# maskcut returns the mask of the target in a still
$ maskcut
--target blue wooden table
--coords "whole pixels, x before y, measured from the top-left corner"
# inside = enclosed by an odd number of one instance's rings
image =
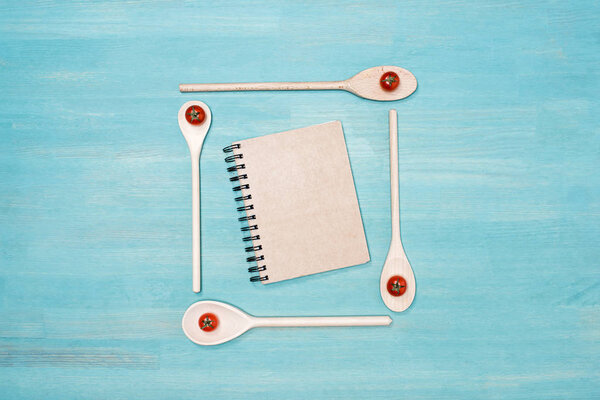
[[[587,399],[600,397],[600,149],[599,126],[600,4],[593,1],[499,1],[197,2],[58,2],[2,1],[0,11],[0,398],[35,399],[433,398]],[[337,119],[343,123],[371,256],[366,265],[266,286],[249,284],[243,243],[221,148],[237,140]],[[225,300],[257,315],[340,315],[389,313],[379,297],[378,281],[390,238],[389,174],[387,112],[392,106],[399,112],[400,186],[403,241],[417,278],[417,300],[387,328],[256,329],[225,345],[207,349],[193,344],[183,334],[179,320],[189,304],[202,299]],[[368,101],[344,92],[280,92],[179,94],[178,83],[346,79],[366,67],[395,64],[414,72],[420,88],[406,100],[387,104]],[[180,105],[195,98],[209,104],[214,120],[201,157],[203,292],[198,296],[191,291],[191,193],[189,152],[175,120]]]

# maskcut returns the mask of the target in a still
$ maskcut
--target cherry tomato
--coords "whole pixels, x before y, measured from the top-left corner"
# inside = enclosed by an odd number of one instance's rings
[[[388,292],[393,296],[397,297],[403,295],[406,291],[407,286],[406,281],[402,276],[397,275],[392,277],[388,280],[387,287]]]
[[[395,90],[398,86],[400,82],[399,76],[395,73],[390,71],[383,74],[380,79],[380,84],[383,89],[387,91],[391,91]]]
[[[206,332],[209,332],[215,330],[218,326],[219,322],[217,317],[215,314],[211,313],[205,313],[200,317],[198,322],[199,324],[200,329]]]
[[[188,107],[185,113],[186,120],[191,124],[194,125],[199,125],[203,123],[205,119],[206,115],[204,110],[199,106],[195,105],[191,105],[193,106]]]

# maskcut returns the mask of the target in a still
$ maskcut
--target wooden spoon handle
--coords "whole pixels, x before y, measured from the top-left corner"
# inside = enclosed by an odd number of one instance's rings
[[[260,91],[283,90],[345,90],[345,81],[325,81],[323,82],[272,82],[250,83],[225,83],[185,84],[179,84],[180,92],[203,92],[226,91]]]
[[[398,157],[398,139],[397,116],[396,110],[392,109],[389,112],[389,130],[390,152],[390,171],[391,193],[391,207],[392,229],[392,240],[400,240],[400,228],[399,205],[399,181],[398,172],[399,168]]]
[[[301,327],[346,326],[383,326],[390,325],[392,321],[389,316],[351,316],[347,317],[268,317],[254,318],[255,327]]]
[[[193,269],[193,291],[197,293],[201,292],[201,266],[200,243],[201,239],[200,234],[200,194],[199,163],[199,154],[192,153],[192,224],[193,228],[192,235],[192,259]]]

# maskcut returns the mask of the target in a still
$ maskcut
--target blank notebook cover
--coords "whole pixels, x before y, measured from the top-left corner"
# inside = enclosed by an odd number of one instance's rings
[[[322,124],[235,142],[223,150],[234,153],[225,159],[234,164],[227,169],[238,174],[230,178],[236,182],[234,190],[237,195],[238,210],[244,213],[239,219],[248,221],[248,226],[243,227],[248,261],[255,263],[249,270],[258,274],[250,280],[271,283],[293,278],[366,263],[370,259],[342,127],[339,120]]]

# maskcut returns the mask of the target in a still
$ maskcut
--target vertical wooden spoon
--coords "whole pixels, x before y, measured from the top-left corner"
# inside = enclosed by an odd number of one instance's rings
[[[392,231],[392,236],[389,251],[382,272],[380,282],[380,288],[381,296],[384,302],[389,309],[396,312],[400,312],[405,310],[412,304],[416,290],[414,274],[409,262],[404,251],[401,239],[399,209],[398,148],[397,114],[395,110],[389,110],[390,152],[391,205]]]
[[[182,105],[178,114],[178,122],[183,135],[188,145],[191,157],[192,169],[192,239],[193,291],[197,293],[201,291],[201,260],[200,251],[201,247],[200,240],[200,182],[199,159],[204,141],[210,127],[211,121],[211,114],[210,109],[205,103],[198,101],[190,101]]]

